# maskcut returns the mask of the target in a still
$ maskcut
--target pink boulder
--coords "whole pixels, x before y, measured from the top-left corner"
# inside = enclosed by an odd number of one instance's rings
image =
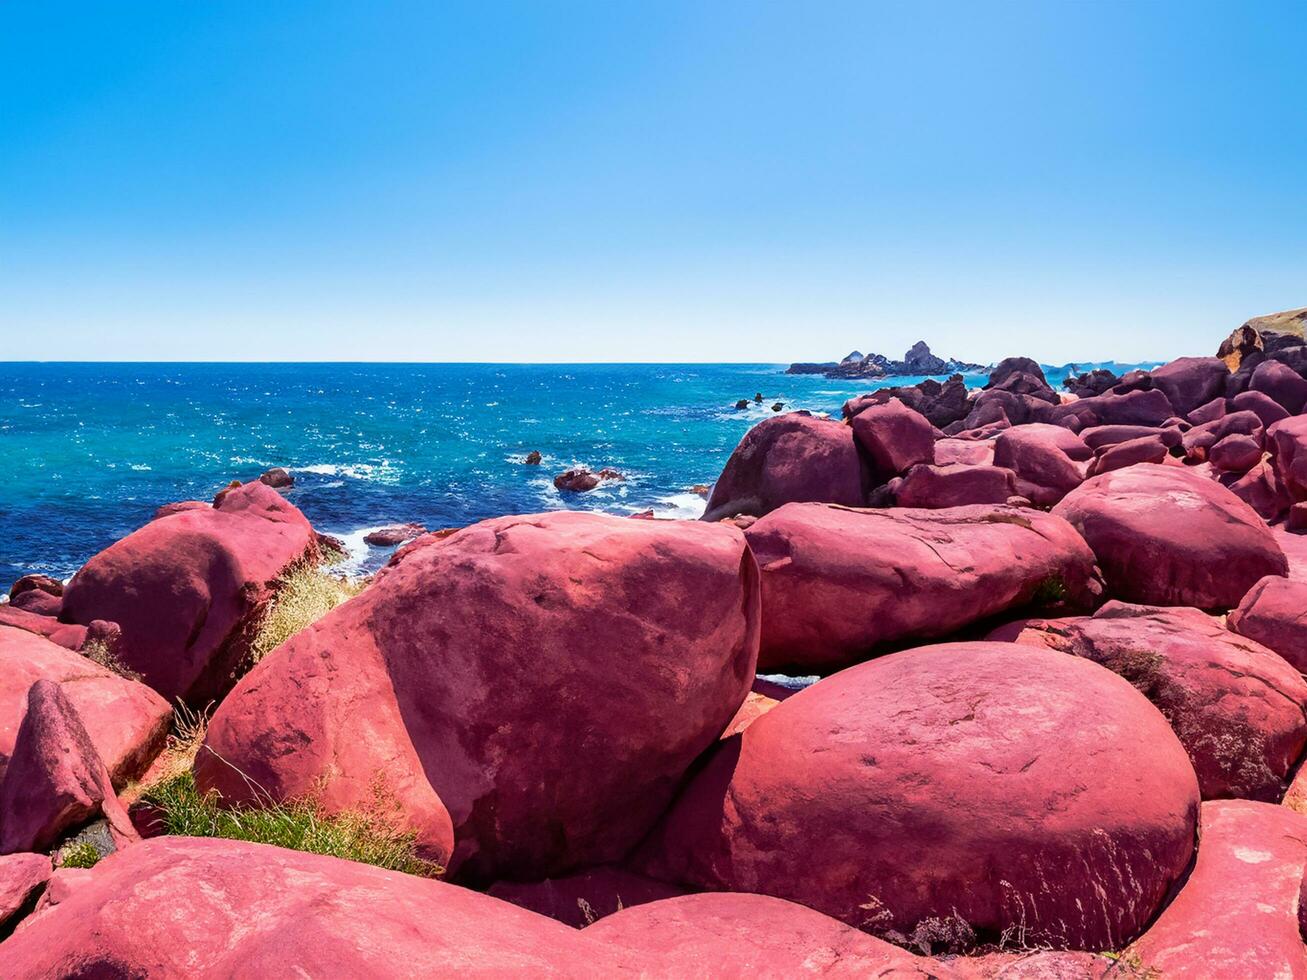
[[[259,476],[259,482],[276,489],[288,488],[294,485],[294,478],[291,473],[282,467],[272,467]]]
[[[1228,629],[1274,651],[1301,673],[1307,673],[1307,582],[1301,582],[1278,576],[1269,576],[1257,581],[1227,618]]]
[[[134,840],[137,836],[116,796],[109,775],[75,709],[57,682],[39,679],[28,692],[28,706],[0,787],[0,854],[48,849],[65,830],[84,824],[103,812],[114,838],[120,845]]]
[[[722,523],[633,520],[583,512],[557,512],[484,521],[419,550],[379,575],[371,587],[274,651],[241,681],[213,717],[195,770],[198,783],[236,801],[251,796],[245,776],[278,800],[317,791],[331,810],[367,805],[380,770],[422,839],[436,853],[447,848],[450,816],[457,846],[451,869],[469,880],[538,879],[620,859],[664,810],[690,764],[715,741],[741,704],[753,678],[758,642],[758,572],[741,532]]]
[[[9,597],[12,602],[27,592],[40,591],[55,597],[61,597],[65,588],[61,581],[50,576],[39,574],[26,574],[17,579],[10,588]]]
[[[1095,476],[1143,463],[1162,463],[1168,458],[1168,448],[1163,438],[1158,433],[1105,446],[1088,468],[1088,476]]]
[[[1175,413],[1165,394],[1159,390],[1134,390],[1123,393],[1110,392],[1103,395],[1080,399],[1054,408],[1047,421],[1057,423],[1068,418],[1078,418],[1084,428],[1106,425],[1127,425],[1160,426]]]
[[[0,779],[9,762],[27,707],[29,689],[40,680],[56,681],[78,713],[98,753],[107,766],[116,787],[140,777],[164,745],[173,713],[161,696],[144,685],[122,677],[76,653],[32,633],[0,627]]]
[[[42,977],[278,977],[509,976],[602,978],[639,975],[644,964],[626,964],[628,956],[557,922],[478,893],[441,882],[334,858],[262,845],[218,839],[161,837],[135,846],[100,863],[65,898],[28,920],[22,929],[0,947],[0,975],[17,980]]]
[[[1307,977],[1307,952],[1299,928],[1299,894],[1307,862],[1307,817],[1280,806],[1246,801],[1221,801],[1202,804],[1201,838],[1196,865],[1178,895],[1146,933],[1123,954],[1121,960],[1137,969],[1136,976],[1238,978]]]
[[[1270,396],[1260,391],[1251,390],[1240,393],[1230,400],[1231,411],[1250,411],[1257,415],[1262,423],[1263,427],[1268,427],[1276,422],[1286,418],[1291,414]]]
[[[790,504],[757,521],[745,533],[760,567],[762,587],[762,631],[759,670],[796,668],[805,673],[837,669],[904,640],[947,636],[968,624],[1022,607],[1063,603],[1074,609],[1092,608],[1101,589],[1092,552],[1067,522],[1048,514],[990,505],[934,510],[855,510],[819,504]]]
[[[408,523],[397,525],[391,525],[374,530],[365,535],[364,542],[369,545],[380,547],[396,546],[405,542],[413,540],[427,533],[427,529],[420,523]]]
[[[615,866],[603,866],[582,871],[567,876],[536,882],[497,881],[486,891],[490,896],[559,921],[578,929],[624,909],[685,894],[684,889],[642,876]]]
[[[721,742],[637,858],[656,876],[708,889],[747,890],[793,900],[898,943],[965,948],[1019,929],[1031,945],[1092,949],[1119,948],[1150,920],[1192,857],[1199,798],[1196,778],[1185,751],[1160,713],[1130,684],[1094,663],[1004,643],[953,643],[895,653],[823,679],[769,712],[736,739]]]
[[[590,925],[582,934],[611,948],[623,950],[640,959],[656,964],[655,977],[711,977],[720,980],[752,980],[759,977],[823,976],[857,978],[952,978],[950,970],[804,906],[763,895],[727,892],[690,895],[627,908]]]
[[[13,628],[44,638],[68,650],[77,651],[84,645],[88,627],[61,623],[55,618],[16,608],[9,604],[0,604],[0,628]]]
[[[899,507],[938,509],[967,505],[1003,503],[1010,497],[1016,495],[1015,480],[1012,471],[997,466],[952,464],[941,466],[922,464],[911,468],[906,475],[888,484]]]
[[[1243,435],[1253,437],[1260,446],[1264,438],[1264,429],[1261,419],[1256,413],[1249,411],[1241,411],[1228,414],[1215,421],[1195,426],[1182,435],[1182,444],[1186,455],[1191,461],[1198,462],[1205,460],[1212,447],[1230,435]]]
[[[1298,415],[1307,404],[1307,381],[1286,365],[1277,361],[1267,360],[1257,365],[1251,376],[1249,389],[1267,394],[1280,405],[1291,415]]]
[[[1215,469],[1222,472],[1243,474],[1252,468],[1262,460],[1262,449],[1258,440],[1249,435],[1232,434],[1220,440],[1208,452],[1208,458]]]
[[[58,617],[62,609],[63,601],[61,597],[39,589],[32,589],[21,593],[16,597],[11,597],[10,605],[14,608],[20,609],[38,615],[54,617]]]
[[[1277,801],[1283,793],[1289,774],[1307,745],[1307,680],[1272,650],[1227,631],[1218,620],[1196,609],[1130,606],[1113,602],[1100,609],[1093,617],[1030,622],[1014,639],[1093,660],[1128,680],[1162,711],[1191,758],[1204,799],[1235,797]]]
[[[864,505],[867,486],[852,427],[796,412],[764,420],[748,432],[736,448],[713,488],[703,519],[708,522],[741,513],[760,516],[790,501],[815,501],[857,506]]]
[[[1059,426],[1041,426],[1034,431],[1029,431],[1034,426],[1017,426],[999,434],[995,440],[994,464],[1014,472],[1016,492],[1040,506],[1052,506],[1084,480],[1084,472],[1043,429],[1057,430],[1078,441],[1078,437]]]
[[[1307,415],[1288,418],[1273,425],[1267,431],[1267,448],[1273,453],[1273,464],[1283,486],[1293,501],[1307,500]]]
[[[19,853],[0,857],[0,939],[10,931],[14,919],[32,905],[52,875],[52,864],[48,855],[32,853]]]
[[[276,491],[256,481],[224,492],[215,508],[185,511],[157,519],[92,558],[76,575],[66,590],[62,618],[85,625],[99,618],[119,623],[124,637],[119,659],[166,699],[181,698],[199,704],[223,696],[246,661],[255,628],[271,594],[271,584],[293,563],[317,558],[317,541],[307,519]]]
[[[851,423],[855,439],[867,453],[881,482],[902,473],[915,464],[934,462],[934,429],[924,416],[906,406],[896,398],[883,404],[871,406],[854,417]]]
[[[1138,425],[1106,425],[1083,430],[1080,435],[1082,441],[1096,453],[1108,447],[1142,438],[1155,436],[1161,439],[1167,449],[1180,444],[1183,432],[1175,428],[1162,428]]]
[[[1095,552],[1110,594],[1125,601],[1166,605],[1187,605],[1205,609],[1233,607],[1260,577],[1287,573],[1287,561],[1274,536],[1253,509],[1221,485],[1181,467],[1141,464],[1093,477],[1072,492],[1052,511],[1074,525]]]
[[[1217,420],[1225,416],[1229,410],[1226,397],[1217,397],[1187,413],[1186,420],[1193,426],[1206,424]]]
[[[1230,372],[1224,362],[1214,357],[1181,357],[1150,372],[1153,386],[1164,394],[1174,410],[1174,414],[1183,415],[1223,394]]]
[[[942,438],[935,442],[935,463],[943,467],[949,464],[988,465],[993,463],[995,446],[993,442],[954,438]]]

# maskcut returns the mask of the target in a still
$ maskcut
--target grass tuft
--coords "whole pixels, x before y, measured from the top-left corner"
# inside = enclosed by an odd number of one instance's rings
[[[220,807],[216,792],[200,794],[190,771],[184,771],[147,789],[141,799],[158,810],[165,834],[212,837],[266,844],[365,863],[392,870],[425,877],[437,877],[445,871],[439,864],[423,859],[417,854],[414,833],[400,831],[379,807],[373,812],[325,813],[319,804],[308,798],[256,806]]]
[[[88,841],[76,841],[66,845],[59,851],[58,867],[67,868],[91,868],[102,858],[98,849]]]
[[[140,674],[125,666],[105,643],[99,640],[94,640],[84,644],[79,651],[83,656],[100,666],[105,668],[119,676],[132,681],[140,682],[142,678]]]
[[[303,563],[289,570],[279,579],[275,593],[261,622],[253,642],[248,666],[252,667],[271,651],[297,633],[311,625],[341,604],[361,592],[366,585],[345,578],[331,575],[318,566]]]

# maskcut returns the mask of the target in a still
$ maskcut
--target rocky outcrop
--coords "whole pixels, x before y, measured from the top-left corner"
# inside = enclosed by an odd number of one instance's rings
[[[1033,605],[1091,609],[1101,591],[1092,553],[1072,528],[1057,517],[1000,506],[976,506],[939,510],[855,510],[819,504],[790,504],[755,522],[745,533],[760,567],[762,587],[762,629],[759,667],[764,671],[793,668],[800,673],[824,672],[851,664],[893,644],[944,636],[990,616]]]
[[[1094,663],[1002,643],[956,643],[905,651],[850,668],[809,687],[767,713],[738,737],[721,743],[642,850],[638,863],[656,876],[714,890],[747,890],[793,900],[879,936],[944,948],[996,941],[1008,929],[1020,929],[1029,944],[1061,948],[1118,949],[1148,924],[1193,854],[1199,794],[1188,756],[1160,713],[1127,682]]]
[[[1140,464],[1095,476],[1070,493],[1052,510],[1080,532],[1096,555],[1110,595],[1129,602],[1166,605],[1186,605],[1204,609],[1227,608],[1236,605],[1252,585],[1265,575],[1284,575],[1289,567],[1281,548],[1258,514],[1230,491],[1200,474],[1175,466]]]
[[[621,858],[659,816],[694,760],[715,741],[744,699],[753,678],[759,627],[757,569],[741,532],[726,525],[671,521],[637,521],[576,511],[487,520],[414,552],[378,575],[371,587],[277,649],[244,678],[214,715],[196,766],[197,782],[231,800],[249,799],[254,784],[279,800],[315,791],[331,811],[365,805],[380,771],[426,850],[449,859],[452,873],[466,880],[538,879]]]
[[[1227,631],[1218,620],[1196,609],[1131,606],[1113,601],[1090,617],[1031,622],[1001,629],[990,637],[1038,645],[1093,660],[1132,682],[1165,715],[1193,763],[1204,799],[1239,797],[1275,802],[1283,794],[1289,775],[1307,745],[1307,684],[1297,670],[1268,648]]]
[[[787,374],[821,374],[831,378],[872,378],[919,375],[944,375],[958,373],[978,373],[988,369],[984,366],[953,359],[943,359],[933,354],[925,341],[918,341],[906,352],[901,360],[893,360],[879,354],[862,355],[860,351],[854,351],[840,362],[794,363],[786,370]]]
[[[364,537],[364,542],[370,546],[379,547],[393,547],[415,539],[427,533],[427,528],[419,522],[386,526],[369,532]]]
[[[288,488],[294,485],[294,478],[289,471],[281,467],[272,467],[259,476],[259,482],[276,489]]]
[[[317,559],[317,541],[308,520],[279,493],[257,481],[224,491],[213,508],[183,511],[153,521],[90,559],[67,586],[61,617],[68,622],[83,624],[99,619],[118,623],[122,630],[121,662],[167,699],[179,698],[201,705],[226,693],[248,656],[253,633],[270,598],[275,580],[294,563]]]
[[[853,428],[798,412],[760,422],[746,434],[728,460],[711,493],[703,519],[710,522],[738,514],[762,516],[786,503],[816,501],[862,507],[872,478],[857,448]]]

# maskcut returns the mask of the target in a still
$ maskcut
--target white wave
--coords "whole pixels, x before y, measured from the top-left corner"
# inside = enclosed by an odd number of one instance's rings
[[[658,498],[652,508],[656,517],[689,520],[696,520],[702,517],[706,509],[707,503],[706,499],[692,492],[682,492]]]
[[[819,681],[820,677],[816,675],[806,676],[793,676],[781,674],[772,674],[766,675],[758,674],[757,679],[793,690],[801,690]]]
[[[152,467],[146,464],[131,464],[130,468],[134,471],[151,471]]]
[[[389,461],[384,459],[380,464],[340,464],[320,463],[287,468],[292,473],[308,473],[325,476],[341,476],[357,480],[390,483],[398,481],[398,474]]]

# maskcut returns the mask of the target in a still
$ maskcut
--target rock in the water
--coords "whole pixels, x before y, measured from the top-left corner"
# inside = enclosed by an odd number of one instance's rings
[[[279,977],[508,976],[598,978],[649,975],[645,964],[626,964],[632,958],[559,923],[476,892],[443,883],[340,859],[256,844],[217,839],[163,837],[145,841],[103,863],[57,904],[37,914],[0,947],[0,975],[17,980],[44,977]]]
[[[571,492],[587,492],[596,488],[601,481],[599,475],[583,467],[577,467],[565,471],[555,477],[553,482],[556,489]]]
[[[33,684],[28,693],[28,705],[0,786],[0,854],[48,849],[65,830],[87,822],[101,812],[107,819],[116,842],[134,841],[136,834],[115,794],[109,773],[71,702],[56,682],[42,679]]]
[[[904,651],[851,668],[816,683],[766,714],[737,738],[722,742],[642,849],[641,863],[656,876],[710,889],[754,891],[796,901],[878,935],[921,944],[962,947],[997,940],[1007,930],[1020,930],[1032,946],[1116,949],[1143,929],[1187,866],[1193,853],[1199,793],[1192,765],[1163,716],[1132,685],[1094,663],[1003,643],[956,643]]]
[[[1112,602],[1091,617],[1029,622],[1014,639],[1094,660],[1128,680],[1162,711],[1191,758],[1204,799],[1231,797],[1278,801],[1307,741],[1307,681],[1271,649],[1225,630],[1218,620],[1198,610],[1180,607],[1141,607]]]
[[[33,903],[52,875],[52,864],[48,855],[33,853],[17,853],[0,857],[0,939],[11,930],[14,918]]]
[[[33,633],[0,626],[0,779],[6,768],[27,709],[29,689],[40,680],[56,681],[71,701],[117,786],[140,777],[164,744],[173,713],[168,704],[149,687],[120,676],[82,656]]]
[[[1278,576],[1267,576],[1254,585],[1227,618],[1227,625],[1230,630],[1273,650],[1300,672],[1307,673],[1307,583]]]
[[[1205,609],[1233,607],[1260,577],[1287,573],[1288,564],[1274,536],[1254,510],[1224,487],[1198,474],[1177,466],[1142,464],[1095,476],[1070,493],[1053,511],[1078,529],[1097,556],[1110,594],[1122,600],[1147,604],[1186,605]]]
[[[385,775],[422,841],[435,853],[449,846],[449,817],[457,838],[452,870],[470,880],[535,879],[621,858],[663,811],[689,765],[715,740],[740,705],[752,681],[758,642],[757,568],[740,531],[721,523],[634,520],[582,512],[558,512],[485,521],[417,551],[379,574],[371,587],[277,649],[248,674],[215,713],[197,764],[197,781],[235,800],[250,796],[243,773],[278,800],[316,790],[331,810],[365,805],[378,770]]]
[[[490,886],[486,894],[580,929],[623,909],[683,895],[685,890],[667,883],[647,878],[616,866],[607,865],[582,871],[571,875],[535,882],[500,881]]]
[[[92,558],[72,579],[64,595],[63,619],[85,625],[98,618],[118,623],[122,629],[121,661],[168,700],[179,697],[201,705],[224,694],[234,682],[234,674],[248,658],[253,633],[272,593],[271,585],[290,565],[317,557],[317,541],[308,520],[278,492],[256,481],[225,491],[216,507],[177,513],[157,519]]]
[[[762,637],[758,669],[802,668],[802,672],[826,671],[851,664],[892,643],[946,636],[971,623],[1025,606],[1064,602],[1067,608],[1090,609],[1101,592],[1093,555],[1078,534],[1062,519],[1003,506],[974,506],[940,510],[855,510],[819,504],[790,504],[757,521],[745,533],[759,565],[762,583]]]
[[[428,532],[426,527],[419,523],[407,523],[387,526],[372,531],[365,535],[364,542],[369,545],[379,547],[392,547],[414,539]]]
[[[62,597],[64,590],[64,584],[59,580],[43,574],[28,574],[22,576],[14,582],[9,591],[9,597],[11,602],[26,593],[32,591],[40,591],[54,597]]]
[[[915,464],[934,462],[934,431],[929,422],[920,414],[906,407],[897,398],[883,404],[871,406],[851,419],[854,437],[871,458],[877,476],[883,481],[902,473]]]
[[[752,980],[759,977],[794,977],[815,975],[894,978],[901,980],[951,977],[949,972],[928,960],[861,932],[815,910],[765,895],[734,893],[709,893],[662,900],[622,910],[584,929],[583,935],[659,964],[654,975],[665,977],[711,977],[715,980]]]
[[[763,421],[749,431],[732,454],[712,490],[703,519],[710,522],[738,514],[761,516],[788,502],[827,502],[855,506],[863,506],[868,486],[851,427],[796,412]]]
[[[1135,966],[1138,976],[1236,978],[1282,978],[1307,976],[1307,953],[1299,927],[1300,892],[1307,863],[1307,817],[1281,806],[1247,801],[1206,802],[1201,809],[1201,840],[1195,867],[1180,892],[1145,935],[1124,952],[1121,961]]]
[[[281,467],[272,467],[259,476],[259,482],[276,489],[288,488],[294,485],[294,479],[290,472]]]
[[[889,486],[899,507],[941,509],[974,504],[1003,503],[1016,494],[1015,478],[1011,470],[993,465],[972,465],[960,464],[936,465],[920,464],[911,468],[904,477],[891,482]]]
[[[528,453],[523,461],[525,465],[530,465],[537,466],[542,464],[542,454],[537,450],[533,450]]]

